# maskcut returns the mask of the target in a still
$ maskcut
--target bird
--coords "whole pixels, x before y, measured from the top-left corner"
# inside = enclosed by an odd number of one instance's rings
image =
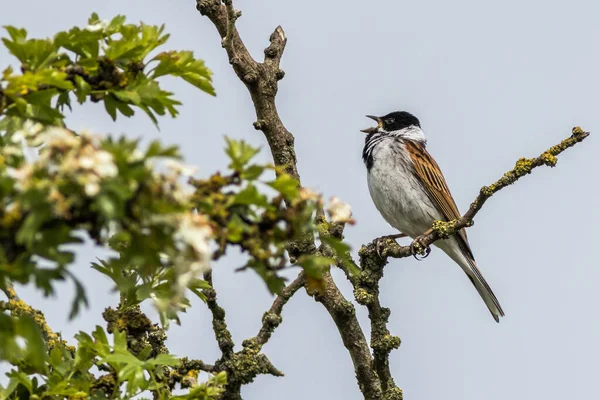
[[[361,130],[366,134],[362,157],[367,170],[367,181],[370,195],[377,209],[385,220],[401,233],[388,236],[394,239],[407,236],[416,239],[430,229],[434,221],[450,221],[461,217],[459,211],[437,162],[426,149],[427,141],[418,118],[407,111],[395,111],[380,117],[369,115],[365,116],[377,122],[377,126]],[[496,322],[505,314],[497,298],[483,276],[478,267],[468,241],[464,227],[450,238],[434,241],[434,245],[444,251],[466,274],[483,300]]]

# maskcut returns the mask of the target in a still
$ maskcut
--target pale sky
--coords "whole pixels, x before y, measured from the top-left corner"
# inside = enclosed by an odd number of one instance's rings
[[[421,263],[413,259],[391,260],[382,281],[381,302],[392,310],[389,329],[403,340],[400,349],[391,354],[391,369],[407,400],[470,400],[589,399],[597,396],[600,325],[598,290],[600,271],[596,253],[600,220],[597,153],[598,106],[600,59],[598,48],[600,6],[592,0],[553,1],[545,0],[491,2],[471,1],[309,1],[238,0],[236,6],[244,12],[237,27],[252,53],[261,58],[272,30],[281,23],[289,39],[281,66],[286,73],[277,98],[281,118],[295,136],[302,183],[329,196],[336,195],[351,204],[357,224],[345,232],[354,249],[376,237],[394,233],[373,206],[366,185],[366,172],[360,156],[365,135],[358,131],[372,124],[364,115],[406,110],[418,115],[429,141],[428,149],[440,164],[460,209],[464,212],[482,185],[492,183],[523,156],[534,156],[568,136],[574,124],[592,132],[591,138],[560,156],[556,169],[542,168],[492,198],[478,215],[468,237],[479,265],[507,314],[497,325],[463,272],[437,248]],[[125,13],[131,22],[164,23],[172,35],[167,48],[193,50],[214,72],[216,99],[178,81],[164,82],[184,102],[179,119],[162,118],[160,133],[144,115],[113,123],[100,104],[78,107],[68,121],[69,127],[155,138],[181,146],[187,162],[200,167],[200,177],[226,167],[223,135],[240,138],[263,147],[262,160],[270,159],[263,135],[253,129],[254,111],[245,87],[233,74],[213,25],[197,13],[194,0],[4,1],[0,24],[26,27],[32,36],[46,36],[75,25],[83,25],[94,10],[104,19]],[[301,291],[284,307],[284,321],[263,350],[286,377],[262,376],[242,391],[245,400],[361,399],[351,361],[326,310]],[[32,289],[21,290],[21,296],[45,312],[51,326],[70,340],[78,330],[90,331],[102,322],[101,310],[118,302],[106,279],[88,266],[103,252],[85,247],[72,269],[86,284],[92,307],[72,323],[66,320],[73,287],[62,284],[55,299],[43,299]],[[255,335],[272,298],[254,272],[232,273],[244,262],[242,257],[231,257],[215,267],[215,284],[238,348],[244,338]],[[175,355],[194,357],[212,363],[218,356],[207,308],[197,301],[178,326],[169,330],[169,347]],[[335,276],[347,298],[352,298],[351,287],[337,271]],[[0,67],[15,61],[1,48]],[[368,328],[366,311],[358,307],[361,324]]]

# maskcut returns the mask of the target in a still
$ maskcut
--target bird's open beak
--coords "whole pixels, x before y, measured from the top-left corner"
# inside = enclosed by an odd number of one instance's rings
[[[368,134],[377,132],[378,130],[382,125],[381,119],[378,117],[370,115],[367,115],[368,118],[372,119],[378,123],[378,126],[376,127],[367,128],[360,131]]]

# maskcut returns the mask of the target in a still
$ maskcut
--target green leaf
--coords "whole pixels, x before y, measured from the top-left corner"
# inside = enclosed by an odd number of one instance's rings
[[[23,386],[28,392],[29,394],[33,394],[34,390],[33,387],[33,383],[30,377],[28,376],[23,372],[12,371],[8,373],[5,375],[11,378],[11,382],[13,379]]]
[[[96,326],[96,328],[92,334],[92,335],[95,340],[94,345],[94,349],[100,356],[104,356],[110,353],[110,348],[106,334],[100,326]]]
[[[2,40],[7,49],[29,70],[35,70],[48,64],[57,56],[57,46],[51,39],[26,39],[27,32],[23,29],[18,29],[11,26],[4,27],[10,35],[10,39],[4,38]]]
[[[243,172],[244,168],[249,162],[260,150],[249,145],[243,140],[240,141],[231,139],[226,137],[227,146],[226,147],[226,153],[229,157],[231,161],[229,168],[239,172]]]
[[[70,111],[72,111],[69,92],[62,92],[58,97],[56,106],[58,110],[63,111],[65,106],[69,108]]]
[[[123,90],[119,91],[113,91],[112,93],[120,100],[124,102],[128,102],[137,105],[139,105],[142,101],[140,96],[137,92],[129,90]]]
[[[89,95],[91,91],[91,87],[81,76],[77,75],[75,76],[75,80],[76,88],[75,93],[77,97],[78,102],[81,104],[85,101],[87,96]]]
[[[19,379],[15,377],[11,377],[6,388],[4,389],[0,384],[0,398],[3,399],[8,399],[9,397],[15,390],[19,384]]]
[[[108,355],[101,360],[102,363],[108,363],[112,365],[121,363],[126,364],[132,364],[141,362],[133,354],[129,353],[124,353],[118,352],[120,353],[113,353]]]
[[[258,165],[251,165],[245,169],[242,174],[242,179],[251,180],[249,181],[255,180],[261,176],[265,169],[265,167]]]
[[[233,204],[244,205],[254,205],[262,207],[266,207],[268,205],[268,201],[266,196],[258,192],[257,188],[253,185],[249,185],[242,190],[234,197]]]
[[[299,195],[298,181],[287,174],[281,174],[273,181],[267,182],[267,184],[280,193],[287,199],[294,199]]]
[[[275,294],[279,294],[285,286],[285,280],[281,277],[276,274],[276,272],[268,268],[263,262],[256,260],[250,260],[247,265],[252,268],[259,274],[266,284],[271,293]]]
[[[202,60],[195,59],[191,51],[172,51],[168,52],[163,52],[154,57],[151,61],[160,61],[150,75],[153,80],[161,76],[168,75],[177,76],[182,78],[196,87],[211,95],[215,95],[214,89],[211,83],[211,71],[207,68]]]
[[[210,284],[206,281],[202,279],[196,278],[194,278],[189,282],[187,286],[190,291],[191,291],[199,298],[203,301],[206,302],[206,295],[201,291],[203,290],[212,288]]]
[[[180,363],[179,359],[174,356],[170,354],[160,354],[155,357],[155,358],[147,360],[145,364],[151,366],[175,366],[180,364]]]
[[[20,229],[17,234],[16,239],[17,243],[24,244],[28,246],[32,246],[34,240],[37,233],[40,229],[43,224],[50,218],[51,214],[50,210],[47,208],[41,208],[33,210],[26,218]]]
[[[69,315],[69,320],[73,320],[79,313],[82,304],[87,308],[89,308],[89,304],[83,284],[71,273],[68,270],[67,273],[70,277],[75,285],[76,293],[72,303],[71,308]]]
[[[302,266],[308,276],[315,278],[321,278],[324,272],[328,271],[331,264],[335,264],[335,260],[331,258],[316,255],[312,254],[306,254],[299,257],[296,264]]]
[[[180,159],[182,158],[179,152],[179,148],[176,146],[163,147],[160,141],[154,140],[156,141],[152,141],[145,154],[145,158],[162,157],[166,157]]]
[[[347,268],[351,275],[356,276],[361,272],[356,265],[351,261],[351,257],[349,253],[351,249],[351,247],[340,239],[325,235],[319,235],[320,240],[331,248],[335,253],[337,258],[343,262],[345,267]]]
[[[116,121],[117,115],[116,111],[117,109],[117,100],[111,95],[109,95],[104,97],[104,102],[105,108],[107,112],[111,117],[113,121]]]
[[[16,328],[16,334],[24,339],[27,343],[26,352],[26,362],[30,364],[35,369],[34,371],[38,373],[46,373],[46,362],[48,355],[45,342],[43,338],[40,330],[33,318],[28,315],[22,315],[17,319]]]
[[[130,117],[134,115],[134,110],[128,105],[127,104],[120,101],[116,101],[116,103],[115,103],[118,110],[126,117]]]

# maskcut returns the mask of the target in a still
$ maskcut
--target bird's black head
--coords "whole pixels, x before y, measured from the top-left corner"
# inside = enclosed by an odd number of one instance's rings
[[[405,111],[395,111],[384,116],[378,117],[370,115],[366,116],[378,122],[378,127],[368,128],[361,131],[367,133],[372,133],[376,132],[380,129],[387,132],[397,131],[412,126],[420,127],[420,123],[417,117]]]

